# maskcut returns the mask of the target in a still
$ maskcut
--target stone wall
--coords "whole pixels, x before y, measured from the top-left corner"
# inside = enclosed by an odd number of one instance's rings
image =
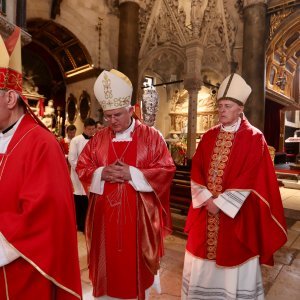
[[[117,67],[118,47],[119,20],[116,14],[112,14],[105,0],[63,0],[60,6],[60,14],[56,14],[55,22],[63,26],[75,35],[78,39],[86,48],[92,59],[92,62],[95,68],[109,69]],[[93,89],[93,85],[96,78],[92,77],[75,83],[67,84],[66,89],[66,101],[71,92],[78,101],[83,90],[87,91],[91,98],[91,116],[97,120],[99,119],[98,112],[99,106],[94,96]],[[51,7],[52,1],[48,0],[46,1],[32,0],[27,2],[27,20],[37,18],[50,19]],[[78,129],[77,134],[82,131],[83,124],[81,118],[77,117],[75,123]],[[99,46],[99,21],[101,18],[101,37]]]

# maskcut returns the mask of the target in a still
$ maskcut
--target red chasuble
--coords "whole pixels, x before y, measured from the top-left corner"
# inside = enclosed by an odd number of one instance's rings
[[[77,238],[72,188],[68,171],[64,156],[58,143],[52,134],[38,125],[29,115],[25,115],[9,143],[6,154],[0,156],[0,232],[4,237],[20,254],[20,258],[0,268],[0,299],[21,300],[49,299],[64,300],[70,300],[81,299],[81,289],[80,274],[77,247]]]
[[[249,124],[248,120],[242,120],[241,126],[235,134],[232,142],[232,146],[228,158],[223,160],[226,166],[222,173],[223,174],[220,193],[227,191],[250,191],[250,195],[246,199],[239,211],[233,219],[220,211],[218,219],[215,259],[217,265],[228,267],[237,266],[258,255],[261,264],[273,265],[273,253],[285,244],[287,239],[285,222],[282,203],[274,168],[265,140],[261,132]],[[213,229],[216,224],[208,224],[207,220],[212,220],[204,207],[194,209],[191,205],[185,229],[189,235],[186,249],[195,256],[205,259],[209,259],[208,252],[209,248],[207,234],[209,229]],[[216,140],[220,131],[220,126],[216,126],[203,135],[202,139],[193,158],[192,165],[191,179],[200,185],[209,188],[209,172],[215,149]]]
[[[137,120],[131,142],[112,142],[112,132],[110,128],[106,128],[98,132],[89,142],[80,155],[76,169],[80,178],[86,189],[88,189],[94,172],[98,167],[109,165],[119,159],[129,165],[137,167],[144,175],[154,191],[150,193],[136,192],[128,182],[121,184],[105,183],[103,195],[90,194],[89,201],[89,208],[87,219],[86,235],[89,254],[89,262],[90,276],[94,289],[94,296],[98,297],[104,295],[126,299],[135,298],[144,299],[146,289],[152,285],[154,276],[159,268],[159,260],[163,253],[163,236],[171,232],[171,220],[169,206],[169,191],[175,168],[172,160],[164,141],[156,130],[145,125]]]

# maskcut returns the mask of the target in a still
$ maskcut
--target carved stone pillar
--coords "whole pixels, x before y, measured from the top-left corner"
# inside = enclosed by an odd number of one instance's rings
[[[26,0],[17,0],[16,15],[16,25],[20,27],[25,29],[26,27]]]
[[[188,117],[187,147],[187,158],[191,159],[196,149],[196,143],[197,121],[197,111],[198,93],[201,88],[202,83],[201,76],[201,64],[203,53],[203,46],[197,41],[193,41],[186,45],[187,67],[186,65],[187,72],[184,79],[184,87],[188,92],[189,96]]]
[[[122,72],[129,77],[133,85],[133,89],[132,104],[136,104],[136,98],[138,86],[138,67],[139,45],[138,27],[139,21],[139,14],[140,2],[132,0],[121,0],[119,8],[120,13],[119,36],[118,64],[118,70]]]
[[[263,131],[264,127],[265,109],[265,88],[266,84],[265,73],[265,54],[266,32],[266,14],[267,6],[265,0],[244,0],[244,23],[243,46],[243,69],[242,74],[247,83],[251,86],[252,92],[245,106],[245,114],[251,124]]]

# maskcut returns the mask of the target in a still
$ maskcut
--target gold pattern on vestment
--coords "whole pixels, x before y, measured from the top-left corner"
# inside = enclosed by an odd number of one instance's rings
[[[0,89],[3,90],[7,89],[11,89],[15,90],[19,92],[22,92],[22,74],[12,69],[8,68],[0,68],[0,78],[2,79],[0,83]]]
[[[225,168],[228,161],[230,152],[233,144],[234,137],[234,133],[230,132],[220,131],[217,137],[210,164],[210,168],[208,172],[208,182],[207,186],[209,190],[216,199],[223,189],[222,182],[223,184],[223,177]],[[218,239],[219,223],[219,212],[215,215],[208,212],[207,217],[207,258],[211,260],[215,260],[216,256],[217,243]]]

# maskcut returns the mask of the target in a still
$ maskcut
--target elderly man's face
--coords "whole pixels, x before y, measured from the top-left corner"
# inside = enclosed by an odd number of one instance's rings
[[[127,129],[130,125],[131,121],[131,117],[133,113],[133,107],[129,107],[131,108],[122,108],[104,111],[104,117],[107,122],[108,126],[115,132],[121,132]]]
[[[233,101],[224,99],[225,100],[220,100],[218,103],[218,108],[219,122],[226,126],[234,124],[238,119],[240,115],[243,111],[243,106],[241,106],[234,102]]]

